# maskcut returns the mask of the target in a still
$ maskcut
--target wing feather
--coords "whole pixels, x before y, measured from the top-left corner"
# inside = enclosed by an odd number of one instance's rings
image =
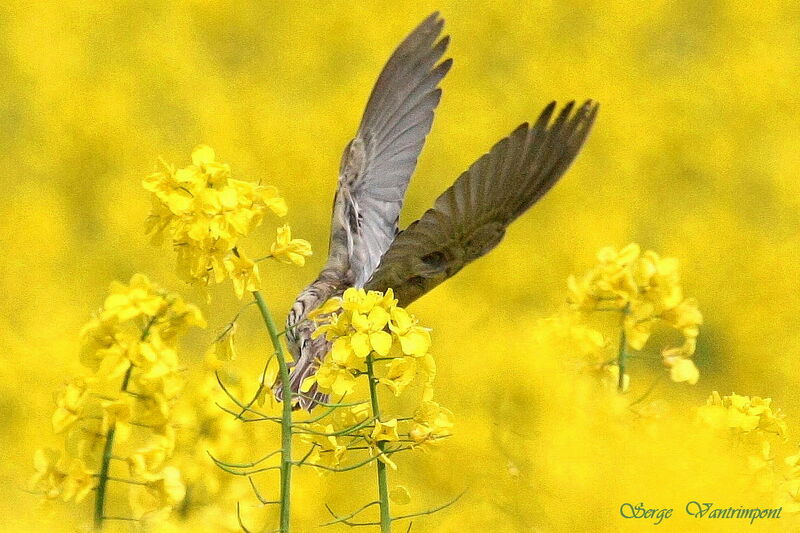
[[[444,25],[437,12],[433,13],[408,35],[391,56],[378,78],[369,99],[357,134],[344,151],[334,207],[329,264],[352,273],[355,286],[362,286],[375,269],[397,233],[397,222],[408,184],[433,121],[434,111],[441,99],[441,91],[437,86],[450,69],[452,63],[450,59],[438,63],[447,49],[449,37],[438,38]]]
[[[598,111],[598,104],[588,101],[574,112],[574,102],[570,102],[553,118],[556,107],[555,101],[548,105],[533,125],[522,124],[479,159],[444,192],[424,215],[396,237],[365,286],[370,289],[383,291],[391,287],[402,305],[407,305],[456,273],[468,263],[487,253],[500,242],[508,225],[528,209],[554,185],[573,161],[587,137]]]

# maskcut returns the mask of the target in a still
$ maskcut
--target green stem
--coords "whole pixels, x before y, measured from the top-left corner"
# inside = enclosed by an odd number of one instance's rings
[[[391,524],[392,520],[390,512],[386,464],[379,458],[376,462],[378,490],[379,488],[380,519],[381,533],[391,533]],[[380,422],[381,416],[377,389],[378,381],[375,375],[373,365],[373,356],[371,353],[366,360],[367,372],[369,380],[369,387],[371,404],[373,417]],[[377,444],[380,454],[384,453],[385,442],[380,440]]]
[[[280,495],[280,525],[279,532],[284,533],[290,533],[290,509],[292,461],[292,400],[288,366],[280,342],[278,330],[265,301],[259,291],[253,291],[253,295],[267,328],[279,366],[279,374],[284,393],[282,405],[283,409],[281,423],[281,452],[280,475],[281,484]]]
[[[104,446],[100,471],[98,474],[98,485],[96,491],[94,521],[94,529],[97,531],[102,531],[104,521],[111,518],[104,516],[104,507],[107,488],[107,482],[110,480],[109,475],[111,460],[115,458],[113,454],[113,448],[116,426],[113,422],[109,427]],[[171,305],[169,301],[167,307],[158,314],[150,318],[144,327],[140,336],[140,341],[145,341],[149,335],[151,329],[161,315],[167,311]],[[134,368],[132,364],[128,368],[123,378],[120,390],[123,393],[127,392],[127,388]]]
[[[625,327],[625,320],[630,312],[630,302],[622,309],[621,329],[617,360],[619,372],[618,373],[618,392],[624,392],[625,386],[624,380],[625,376],[628,355],[626,347],[627,345],[627,337]]]
[[[109,474],[111,462],[113,458],[113,448],[116,426],[112,423],[107,433],[102,456],[101,468],[98,477],[98,483],[95,501],[94,524],[95,531],[102,531],[104,520],[108,519],[104,514],[105,499],[107,488],[107,483],[110,479]],[[126,391],[132,372],[134,366],[129,366],[124,376],[121,387],[122,392]]]

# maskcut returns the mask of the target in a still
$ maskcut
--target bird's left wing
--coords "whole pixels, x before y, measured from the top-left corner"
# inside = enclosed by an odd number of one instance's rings
[[[434,111],[440,99],[441,91],[437,86],[453,62],[449,59],[437,64],[448,46],[448,36],[438,40],[444,23],[435,12],[408,35],[391,56],[380,75],[369,99],[357,134],[344,150],[333,212],[329,261],[335,260],[352,270],[355,286],[361,287],[371,275],[396,234],[398,217],[409,181],[432,123]]]

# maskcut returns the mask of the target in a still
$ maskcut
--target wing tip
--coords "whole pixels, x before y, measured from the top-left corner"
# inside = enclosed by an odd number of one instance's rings
[[[427,16],[423,23],[430,21],[444,22],[444,20],[441,16],[441,12],[439,10],[435,10]]]
[[[435,69],[437,71],[441,71],[440,75],[442,79],[449,71],[452,67],[453,63],[453,58],[447,58],[441,62]]]
[[[570,100],[562,107],[557,116],[556,121],[565,120],[572,115],[572,119],[578,122],[593,122],[599,110],[600,105],[599,102],[593,99],[586,99],[580,106],[576,108],[577,100]],[[555,122],[550,123],[555,110],[558,105],[557,101],[552,100],[544,109],[540,114],[536,124],[542,124],[548,126],[552,126]]]
[[[425,31],[422,29],[430,26],[436,29],[436,34],[440,33],[444,25],[445,19],[441,17],[440,11],[436,10],[427,16],[412,32],[412,34],[418,31]]]

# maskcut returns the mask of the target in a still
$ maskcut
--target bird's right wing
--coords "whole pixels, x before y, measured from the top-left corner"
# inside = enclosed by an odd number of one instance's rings
[[[407,305],[456,273],[468,263],[486,254],[500,242],[508,225],[530,207],[554,185],[573,161],[584,142],[596,117],[598,105],[588,100],[573,114],[574,101],[565,106],[551,123],[555,108],[555,101],[547,106],[533,126],[523,124],[498,143],[458,178],[456,182],[437,199],[433,208],[397,236],[381,259],[378,267],[366,284],[367,289],[384,291],[392,287],[401,306]]]

